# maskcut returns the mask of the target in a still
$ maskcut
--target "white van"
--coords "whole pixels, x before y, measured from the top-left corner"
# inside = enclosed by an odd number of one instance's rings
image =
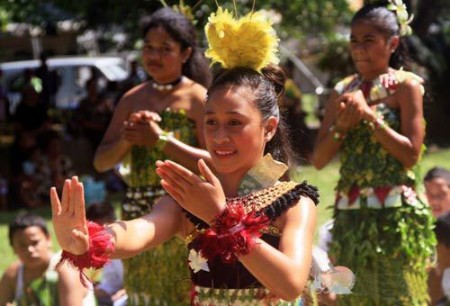
[[[49,69],[57,72],[60,78],[61,83],[56,94],[55,101],[56,107],[65,109],[76,108],[80,100],[86,96],[85,83],[91,76],[91,69],[95,69],[99,75],[100,89],[106,86],[107,81],[115,81],[120,82],[126,79],[128,73],[123,59],[119,57],[59,57],[57,58],[47,58],[47,64]],[[0,68],[3,72],[3,78],[2,83],[6,88],[10,102],[11,113],[13,113],[18,103],[20,102],[21,94],[10,89],[10,85],[22,75],[25,69],[36,70],[40,65],[40,60],[27,60],[25,61],[5,62],[0,64]]]

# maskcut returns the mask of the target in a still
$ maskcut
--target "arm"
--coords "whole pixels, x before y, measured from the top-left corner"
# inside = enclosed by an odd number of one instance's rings
[[[127,258],[146,250],[157,246],[174,236],[180,234],[181,230],[183,214],[180,208],[172,198],[165,196],[156,203],[151,213],[136,219],[128,221],[119,221],[108,226],[108,230],[113,235],[115,242],[115,251],[112,255],[113,258]]]
[[[375,129],[373,134],[380,143],[389,153],[403,164],[406,168],[410,168],[418,162],[420,155],[425,133],[423,114],[423,101],[418,82],[414,80],[403,82],[396,91],[395,95],[400,107],[401,119],[401,124],[400,133],[388,127]],[[376,115],[372,112],[368,116],[367,120],[372,121],[376,120]]]
[[[170,137],[163,150],[171,159],[185,166],[189,169],[198,173],[198,169],[197,164],[199,159],[202,159],[206,161],[210,164],[211,160],[210,154],[205,150],[200,148],[196,148],[188,145],[172,137]]]
[[[193,90],[194,97],[192,98],[191,109],[190,113],[196,125],[196,132],[199,148],[189,146],[173,138],[172,137],[164,148],[164,152],[173,160],[185,166],[192,171],[198,172],[197,164],[199,159],[203,159],[209,164],[211,164],[210,154],[205,149],[205,144],[203,128],[204,124],[204,112],[206,91],[203,87],[198,85],[199,90]]]
[[[133,255],[155,246],[165,241],[179,232],[182,225],[182,213],[177,204],[169,197],[163,197],[155,206],[151,213],[140,218],[129,221],[118,221],[108,226],[107,228],[115,245],[115,251],[111,256],[115,258],[121,258],[133,256]],[[83,255],[89,250],[89,237],[85,209],[83,186],[79,183],[77,178],[73,176],[72,180],[66,180],[64,185],[61,202],[54,187],[50,191],[52,210],[52,219],[55,232],[58,242],[62,249],[75,255]]]
[[[130,149],[132,144],[123,137],[124,123],[128,120],[128,116],[130,112],[130,104],[132,103],[132,99],[130,96],[126,96],[121,99],[114,112],[113,116],[102,141],[96,151],[93,162],[96,170],[100,172],[103,172],[111,169],[122,160],[125,155]]]
[[[298,204],[291,208],[282,215],[277,222],[281,223],[281,228],[282,234],[278,250],[261,240],[251,252],[247,255],[240,257],[240,260],[247,269],[267,288],[277,296],[285,300],[292,300],[299,296],[303,290],[308,278],[311,266],[312,252],[312,245],[316,220],[316,209],[314,203],[308,198],[301,198]]]
[[[88,294],[89,289],[84,287],[81,282],[79,276],[78,272],[73,268],[69,267],[66,262],[59,267],[58,272],[59,277],[58,279],[59,301],[59,305],[64,306],[82,306],[84,297]]]
[[[19,262],[15,262],[7,268],[7,269],[4,273],[0,281],[0,306],[5,306],[14,301],[15,291],[15,285],[17,277]]]

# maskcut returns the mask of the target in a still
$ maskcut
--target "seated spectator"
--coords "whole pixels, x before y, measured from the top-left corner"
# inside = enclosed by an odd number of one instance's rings
[[[25,85],[22,91],[22,99],[18,105],[12,119],[14,123],[16,133],[26,131],[37,135],[44,130],[48,128],[49,123],[49,119],[46,106],[40,103],[40,92],[35,89],[32,85]]]
[[[49,68],[47,62],[47,55],[44,51],[40,55],[40,66],[36,69],[35,73],[36,77],[40,78],[42,83],[42,87],[41,100],[43,104],[49,107],[55,107],[55,96],[61,83],[60,77],[56,71]]]
[[[72,168],[72,162],[70,158],[62,153],[61,144],[61,140],[57,131],[49,130],[42,133],[38,139],[38,144],[28,149],[28,153],[22,162],[20,170],[16,174],[13,184],[14,198],[18,207],[32,208],[41,206],[48,205],[49,198],[48,191],[51,186],[56,186],[58,190],[62,190],[62,186],[67,175],[73,175]]]
[[[437,248],[437,264],[435,268],[431,270],[429,280],[429,289],[431,300],[431,306],[445,306],[450,305],[450,211],[437,218],[435,229],[434,229],[438,243]]]
[[[86,84],[86,88],[88,93],[87,97],[80,101],[80,105],[76,110],[73,126],[75,131],[78,132],[89,140],[94,151],[102,139],[111,118],[114,105],[103,95],[99,94],[98,85],[96,79],[89,79]]]
[[[56,186],[58,190],[62,190],[65,178],[69,175],[69,176],[73,175],[72,162],[70,158],[62,152],[62,142],[60,134],[57,131],[49,130],[43,133],[39,139],[39,143],[42,153],[40,157],[37,161],[35,174],[39,184],[39,193],[43,196],[45,200],[48,200],[48,191],[51,186]]]
[[[35,160],[36,162],[41,154],[38,144],[37,137],[32,133],[23,131],[18,133],[11,149],[11,153],[10,165],[11,169],[9,201],[8,205],[10,209],[31,208],[42,205],[42,204],[36,193],[36,185],[34,182]]]
[[[32,305],[52,306],[57,305],[72,305],[95,306],[95,301],[92,292],[83,286],[80,280],[78,272],[64,263],[57,269],[54,269],[60,257],[60,253],[55,254],[51,251],[52,241],[46,223],[42,217],[30,214],[20,214],[9,224],[9,242],[19,260],[13,263],[7,268],[0,281],[0,305]]]
[[[424,181],[426,192],[427,197],[434,216],[437,218],[450,210],[450,171],[441,167],[434,167],[427,172],[424,178]]]
[[[95,286],[95,295],[100,306],[125,306],[127,297],[123,284],[123,262],[119,259],[114,259],[104,266],[101,280],[99,284]],[[101,203],[97,202],[89,205],[86,212],[86,218],[99,224],[108,224],[114,222],[116,219],[114,208],[108,203]]]

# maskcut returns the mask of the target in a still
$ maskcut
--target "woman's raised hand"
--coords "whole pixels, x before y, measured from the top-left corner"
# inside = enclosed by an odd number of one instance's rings
[[[226,198],[219,180],[212,172],[201,158],[198,163],[198,167],[204,179],[180,165],[171,161],[157,161],[157,174],[162,178],[161,183],[162,187],[185,209],[202,220],[208,223],[212,221],[226,206]]]
[[[89,248],[89,239],[86,216],[85,215],[85,206],[83,185],[79,182],[77,177],[72,177],[72,180],[67,179],[64,184],[61,201],[54,186],[50,190],[50,194],[52,210],[52,219],[55,232],[60,247],[64,250],[76,255],[81,255],[87,252]]]
[[[337,116],[335,125],[341,130],[347,131],[354,126],[359,123],[360,120],[367,120],[371,121],[375,115],[374,111],[371,108],[367,103],[361,90],[357,90],[357,91],[346,93],[338,97],[336,101],[337,108]]]
[[[162,130],[157,122],[161,121],[160,117],[157,113],[148,111],[139,111],[130,115],[128,121],[124,122],[124,139],[135,145],[139,145],[154,146],[162,132]]]
[[[161,122],[161,118],[159,114],[158,113],[144,110],[136,112],[130,114],[129,117],[128,121],[135,123],[139,122],[140,121],[149,121],[151,120],[157,122]]]

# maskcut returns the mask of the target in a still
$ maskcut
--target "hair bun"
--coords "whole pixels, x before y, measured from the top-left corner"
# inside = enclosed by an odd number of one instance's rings
[[[261,73],[274,85],[275,91],[278,97],[278,100],[280,101],[283,99],[279,99],[284,96],[285,88],[286,75],[284,71],[280,66],[276,65],[268,65],[262,69]]]

